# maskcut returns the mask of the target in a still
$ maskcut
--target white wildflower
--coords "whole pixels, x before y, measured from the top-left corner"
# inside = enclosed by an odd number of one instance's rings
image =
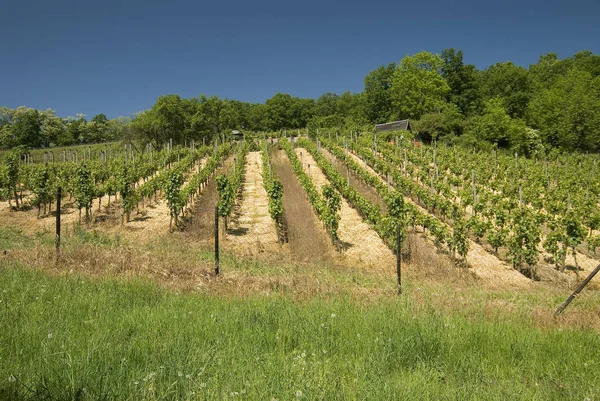
[[[331,316],[331,318],[336,318],[336,314],[332,313]]]
[[[301,390],[297,390],[295,394],[297,398],[298,397],[302,397],[303,395],[302,391]]]
[[[16,380],[15,376],[11,375],[8,377],[8,381],[11,382],[15,382]]]

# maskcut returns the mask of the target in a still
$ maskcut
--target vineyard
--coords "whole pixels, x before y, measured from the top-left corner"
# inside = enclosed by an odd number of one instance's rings
[[[316,258],[347,266],[392,271],[400,242],[402,258],[410,265],[413,255],[424,250],[446,260],[448,266],[464,270],[492,286],[528,287],[536,280],[570,286],[595,267],[600,259],[596,252],[600,245],[600,176],[595,155],[558,155],[551,160],[534,160],[504,153],[487,153],[435,144],[428,146],[393,135],[353,134],[346,136],[310,132],[311,136],[268,136],[196,147],[193,141],[180,145],[165,144],[160,150],[148,145],[139,150],[130,144],[62,150],[62,157],[14,152],[6,154],[0,173],[3,224],[30,232],[53,231],[58,187],[63,195],[61,212],[64,226],[115,233],[136,241],[148,241],[161,233],[182,232],[210,247],[213,240],[215,212],[221,221],[222,247],[242,255],[305,261]]]
[[[553,314],[568,293],[577,292],[600,261],[597,251],[598,180],[594,156],[559,156],[550,161],[417,143],[384,136],[310,132],[306,135],[269,135],[196,147],[191,143],[139,148],[125,145],[47,161],[11,151],[1,166],[0,243],[0,295],[2,374],[10,380],[0,387],[0,398],[23,399],[48,394],[87,394],[81,399],[124,399],[183,399],[188,394],[207,394],[206,398],[239,399],[244,390],[250,399],[290,398],[338,399],[343,386],[349,399],[357,392],[365,399],[419,398],[426,389],[429,398],[469,399],[478,391],[482,399],[526,394],[528,399],[584,399],[599,393],[593,367],[598,359],[598,284],[592,280],[565,314]],[[387,390],[385,382],[398,375],[400,379]]]

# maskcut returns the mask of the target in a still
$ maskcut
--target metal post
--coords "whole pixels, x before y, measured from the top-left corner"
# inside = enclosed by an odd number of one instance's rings
[[[56,251],[57,257],[60,256],[60,248],[61,226],[61,188],[60,185],[57,189],[56,200]]]
[[[397,276],[398,292],[399,296],[402,292],[401,277],[401,246],[400,229],[400,225],[398,224],[396,228],[396,270]]]
[[[215,232],[214,230],[215,238],[215,273],[217,277],[220,274],[219,255],[219,222],[218,207],[215,207]]]

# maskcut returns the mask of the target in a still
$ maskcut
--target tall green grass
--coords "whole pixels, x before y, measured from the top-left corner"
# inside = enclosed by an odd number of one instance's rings
[[[540,329],[521,317],[497,319],[446,312],[411,304],[409,296],[367,305],[342,297],[300,302],[282,296],[226,297],[196,293],[176,293],[145,281],[88,278],[75,275],[56,277],[0,262],[0,399],[82,400],[135,399],[246,399],[250,400],[333,399],[530,400],[600,400],[600,335],[589,329]]]

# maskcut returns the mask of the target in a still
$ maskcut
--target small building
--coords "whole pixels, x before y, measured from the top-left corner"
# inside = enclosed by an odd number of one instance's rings
[[[406,120],[401,120],[387,123],[379,124],[375,124],[375,130],[377,133],[382,132],[395,131],[404,130],[411,131],[409,119],[404,119]]]
[[[239,130],[232,130],[231,135],[232,133],[232,139],[236,140],[240,140],[244,139],[244,133]]]

